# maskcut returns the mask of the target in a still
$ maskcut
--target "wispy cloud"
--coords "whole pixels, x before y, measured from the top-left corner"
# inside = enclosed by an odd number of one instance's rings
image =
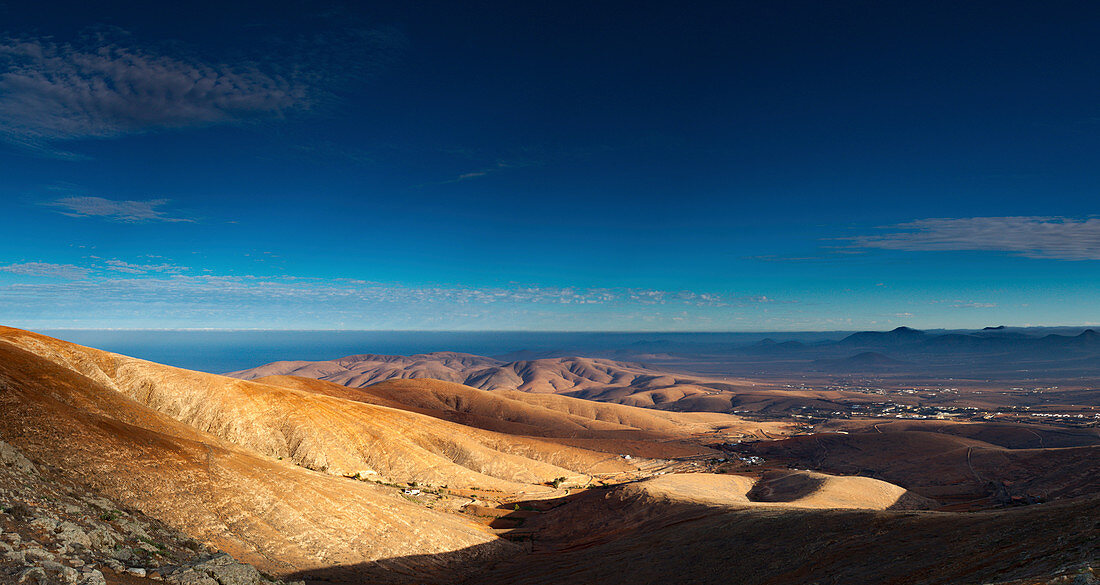
[[[652,326],[707,326],[714,320],[735,320],[742,314],[768,311],[776,301],[772,297],[654,289],[536,286],[517,283],[498,286],[418,286],[350,279],[327,279],[289,276],[221,275],[173,264],[170,259],[105,259],[91,256],[83,266],[34,262],[0,266],[0,322],[45,323],[92,326],[119,326],[123,323],[227,327],[282,323],[343,328],[565,328],[623,327],[653,319]]]
[[[932,304],[940,304],[952,307],[958,309],[978,309],[993,308],[997,306],[997,303],[977,301],[956,299],[941,299],[929,301]]]
[[[404,40],[399,35],[377,31],[353,30],[294,41],[263,56],[227,62],[205,60],[177,48],[171,54],[137,42],[123,31],[100,32],[69,43],[41,37],[0,38],[0,139],[48,154],[67,156],[55,147],[58,142],[80,139],[100,139],[162,130],[241,123],[284,116],[293,112],[313,109],[331,99],[333,89],[370,73],[388,61]],[[272,54],[287,56],[283,61],[274,61]]]
[[[0,266],[0,272],[5,272],[18,275],[51,277],[75,280],[84,278],[89,274],[89,269],[69,264],[60,264],[37,262],[27,262]]]
[[[147,274],[151,273],[176,274],[186,271],[188,268],[165,263],[157,264],[135,264],[126,262],[119,260],[105,260],[106,270],[131,274]]]
[[[262,71],[256,63],[210,64],[193,59],[167,56],[138,48],[111,43],[80,46],[31,38],[0,41],[0,135],[10,141],[38,147],[53,141],[88,138],[104,138],[153,130],[236,122],[262,115],[280,115],[288,110],[308,107],[307,87],[291,79]]]
[[[146,265],[111,259],[85,267],[42,263],[12,264],[0,270],[20,274],[67,276],[79,278],[82,282],[59,285],[32,285],[42,292],[76,292],[94,297],[118,295],[120,299],[147,295],[196,300],[247,298],[275,301],[290,299],[322,303],[331,302],[414,305],[606,305],[629,306],[666,305],[672,307],[727,307],[774,303],[774,299],[764,296],[745,296],[647,289],[550,287],[517,285],[502,287],[431,286],[421,287],[347,279],[333,279],[187,274],[189,268],[168,264]],[[9,285],[8,290],[30,290],[27,285]]]
[[[773,303],[778,301],[770,297],[762,295],[729,295],[714,293],[702,293],[685,290],[679,291],[671,291],[640,289],[628,289],[622,292],[622,298],[626,301],[645,305],[664,304],[681,304],[698,307],[729,307]]]
[[[462,182],[488,176],[508,169],[538,166],[542,164],[540,161],[529,159],[518,160],[518,159],[513,161],[497,161],[495,164],[460,174],[454,178],[436,183],[434,184],[446,184]]]
[[[770,255],[757,255],[744,257],[747,259],[755,260],[765,262],[777,262],[775,263],[789,262],[793,263],[798,262],[812,262],[824,260],[824,258],[820,256],[792,256]]]
[[[1066,217],[1021,216],[1013,217],[931,218],[884,227],[884,233],[848,238],[854,247],[910,251],[998,251],[1025,257],[1066,260],[1100,260],[1100,218],[1072,218]]]
[[[84,280],[90,282],[105,282],[120,278],[117,273],[132,275],[176,275],[188,272],[190,268],[167,263],[151,264],[138,264],[115,259],[102,259],[92,256],[92,262],[82,266],[67,264],[40,262],[28,262],[0,265],[0,272],[25,276],[35,276],[57,278],[69,280]]]
[[[115,221],[134,223],[151,221],[172,222],[192,222],[195,220],[171,216],[159,209],[169,203],[169,199],[158,199],[142,201],[116,200],[111,200],[99,197],[83,196],[61,198],[45,204],[51,207],[57,208],[59,213],[72,217],[99,217]]]

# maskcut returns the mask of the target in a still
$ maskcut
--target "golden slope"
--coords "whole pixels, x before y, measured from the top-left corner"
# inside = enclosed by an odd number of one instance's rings
[[[36,462],[58,468],[117,501],[155,517],[188,534],[211,543],[268,572],[280,574],[337,564],[360,563],[424,553],[449,553],[440,557],[424,556],[419,570],[431,570],[445,559],[452,563],[461,557],[487,558],[514,553],[511,547],[457,517],[441,514],[402,499],[394,490],[376,485],[322,474],[267,457],[181,423],[83,375],[0,340],[0,438],[18,447]],[[55,359],[67,350],[46,339],[35,342],[53,346]],[[86,355],[86,363],[105,363],[103,355]],[[74,349],[68,363],[81,362],[81,350]],[[3,336],[25,336],[6,331]]]
[[[472,427],[505,433],[515,437],[540,437],[558,444],[611,454],[657,459],[704,455],[719,456],[718,452],[700,445],[697,435],[719,431],[754,434],[764,427],[774,434],[784,434],[790,425],[783,423],[764,423],[747,421],[736,416],[716,413],[677,413],[595,402],[552,394],[534,394],[515,391],[485,391],[454,383],[428,379],[393,379],[363,388],[350,388],[326,381],[292,376],[269,376],[255,380],[259,382],[415,412]],[[606,474],[609,461],[605,461],[599,468],[582,468],[585,472]]]
[[[174,368],[71,344],[16,329],[0,329],[0,338],[67,367],[176,420],[239,445],[273,457],[283,457],[305,467],[337,475],[376,474],[387,481],[485,487],[534,495],[552,490],[536,485],[561,476],[584,482],[587,473],[613,473],[634,470],[630,463],[608,458],[605,453],[564,446],[534,438],[512,436],[464,426],[415,413],[341,398]]]
[[[824,509],[863,509],[884,510],[901,506],[909,507],[924,500],[899,486],[872,478],[853,476],[837,476],[805,471],[786,471],[768,474],[759,479],[736,475],[708,474],[678,474],[661,476],[627,486],[626,491],[637,490],[650,496],[705,504],[710,506],[803,508]]]
[[[455,383],[424,378],[414,379],[392,379],[361,388],[351,388],[327,381],[295,376],[269,376],[255,379],[259,382],[424,413],[473,426],[517,434],[560,437],[582,437],[659,438],[680,437],[717,430],[749,430],[760,425],[732,415],[712,414],[699,415],[652,410],[610,403],[602,403],[553,394],[535,394],[518,391],[501,390],[490,392]]]

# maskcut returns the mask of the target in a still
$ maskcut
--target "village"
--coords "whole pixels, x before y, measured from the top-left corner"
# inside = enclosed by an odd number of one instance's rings
[[[1088,428],[1100,426],[1100,407],[1084,405],[1061,405],[1057,400],[1059,388],[1055,386],[1027,388],[1015,386],[1001,391],[987,390],[968,390],[957,387],[912,387],[890,388],[885,386],[828,384],[817,387],[810,384],[783,384],[782,386],[807,391],[831,391],[879,396],[885,399],[866,401],[837,400],[824,404],[807,404],[789,407],[785,413],[770,413],[752,410],[733,409],[732,414],[764,421],[782,420],[789,417],[800,423],[799,432],[803,434],[813,432],[814,426],[829,420],[848,419],[894,419],[972,421],[993,421],[1051,425],[1075,428]],[[998,396],[1006,394],[1027,397],[1037,404],[1003,404],[1004,400],[997,400]]]

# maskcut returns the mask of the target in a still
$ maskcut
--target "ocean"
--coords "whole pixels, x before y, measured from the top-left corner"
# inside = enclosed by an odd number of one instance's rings
[[[662,333],[485,331],[320,331],[248,330],[71,330],[42,330],[41,333],[79,344],[183,368],[213,373],[222,373],[249,368],[280,360],[327,360],[358,354],[408,355],[438,351],[452,351],[497,357],[518,358],[549,354],[594,355],[626,350],[651,352],[728,347],[750,344],[768,338],[779,340],[795,339],[806,342],[843,337],[843,332],[723,333],[693,332]]]

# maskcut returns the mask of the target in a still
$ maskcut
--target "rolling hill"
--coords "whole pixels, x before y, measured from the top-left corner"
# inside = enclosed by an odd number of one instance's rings
[[[17,329],[0,328],[0,488],[0,542],[54,542],[59,538],[24,520],[28,504],[96,531],[143,525],[125,541],[148,554],[128,553],[127,560],[170,576],[223,562],[224,557],[187,552],[193,546],[222,550],[278,578],[316,583],[514,583],[595,582],[618,584],[669,582],[818,583],[824,573],[844,582],[940,583],[1001,581],[1092,572],[1100,540],[1094,443],[1086,432],[1039,431],[1007,425],[957,425],[942,433],[905,420],[841,434],[815,434],[745,444],[770,458],[767,468],[736,473],[693,473],[727,457],[704,446],[729,433],[751,434],[758,425],[730,415],[645,409],[543,392],[478,388],[429,379],[395,379],[360,388],[304,377],[274,375],[251,381],[182,370],[64,342]],[[976,512],[928,511],[982,484],[1044,492],[1050,503]],[[111,583],[148,584],[140,575],[104,571]],[[816,471],[786,470],[783,461]],[[1034,449],[1027,436],[1050,444]]]
[[[675,439],[737,423],[736,417],[676,415],[550,396],[529,403],[462,386],[418,381],[416,387],[379,388],[371,400],[348,399],[346,387],[300,379],[289,386],[324,385],[327,391],[258,383],[173,368],[71,344],[20,330],[5,328],[0,331],[0,397],[5,415],[0,421],[0,435],[36,461],[67,471],[106,494],[273,573],[337,563],[378,560],[413,552],[430,555],[490,541],[492,554],[506,554],[512,545],[451,514],[441,514],[405,500],[389,484],[470,487],[529,497],[558,493],[544,483],[559,476],[581,484],[596,474],[609,477],[635,473],[641,463],[609,454],[599,438],[619,439],[610,448],[629,450],[632,442],[648,444],[655,455],[706,452],[703,448],[676,445]],[[447,420],[473,416],[494,430]],[[569,440],[594,442],[602,451],[566,444]],[[657,439],[670,441],[667,448],[655,447]]]
[[[406,500],[384,486],[313,471],[189,425],[120,392],[117,388],[70,369],[70,365],[121,373],[115,357],[12,330],[0,332],[0,437],[20,450],[38,466],[62,470],[65,475],[130,508],[136,509],[190,536],[213,545],[268,572],[282,574],[341,563],[372,562],[409,554],[452,553],[478,545],[486,557],[515,554],[513,547],[461,518],[436,514]],[[154,383],[132,373],[126,377],[138,387],[149,389]],[[196,411],[216,415],[209,405]],[[151,391],[144,397],[158,403]],[[433,569],[430,558],[423,570]]]
[[[882,424],[875,430],[845,434],[814,434],[752,444],[745,447],[751,453],[791,465],[844,475],[867,475],[902,486],[923,496],[946,502],[969,502],[974,505],[1003,505],[1018,502],[1055,500],[1100,492],[1100,437],[1082,434],[1074,441],[1061,438],[1071,446],[1043,448],[1020,448],[1023,434],[1036,441],[1036,432],[1017,428],[1015,434],[1002,426],[966,425],[902,425]],[[986,441],[997,441],[1017,448],[1008,447]]]
[[[794,403],[827,406],[842,398],[855,402],[864,402],[869,399],[864,395],[839,391],[787,390],[758,387],[750,380],[710,378],[653,369],[642,365],[605,359],[570,357],[501,362],[485,357],[443,352],[410,356],[361,355],[320,362],[276,362],[226,375],[248,380],[277,376],[293,376],[319,379],[355,388],[363,388],[390,379],[433,379],[458,383],[475,388],[492,391],[516,391],[538,395],[554,394],[593,401],[662,410],[700,412],[729,412],[733,410],[768,410]]]
[[[691,478],[691,485],[663,486],[660,480],[620,487],[608,493],[579,498],[563,505],[556,516],[544,518],[545,542],[521,563],[500,563],[465,583],[486,582],[531,584],[568,582],[621,584],[692,583],[735,583],[754,585],[837,583],[883,583],[917,585],[941,585],[963,583],[996,583],[1014,580],[1029,584],[1086,582],[1096,574],[1100,536],[1096,510],[1100,502],[1095,496],[1048,505],[962,514],[913,510],[819,509],[778,506],[713,504],[707,492],[738,493],[744,488],[726,489],[729,479],[718,476]]]

